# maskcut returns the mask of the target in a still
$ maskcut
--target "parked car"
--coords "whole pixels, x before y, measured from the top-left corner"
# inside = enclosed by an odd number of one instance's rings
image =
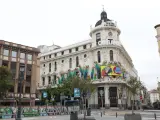
[[[142,105],[142,109],[145,110],[145,109],[148,110],[153,109],[153,107],[148,105]]]
[[[153,108],[156,109],[160,109],[160,102],[154,102],[153,104]]]

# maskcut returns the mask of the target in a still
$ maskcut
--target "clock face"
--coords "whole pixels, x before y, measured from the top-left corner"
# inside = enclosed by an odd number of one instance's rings
[[[109,32],[108,35],[111,36],[112,36],[112,32]]]

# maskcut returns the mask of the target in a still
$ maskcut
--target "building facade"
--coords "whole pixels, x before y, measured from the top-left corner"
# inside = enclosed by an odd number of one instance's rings
[[[158,51],[160,56],[160,24],[156,25],[154,28],[156,29],[157,35],[156,35],[158,46]]]
[[[121,105],[121,104],[126,105],[130,105],[131,101],[131,95],[128,90],[124,86],[131,75],[138,78],[138,74],[136,69],[135,69],[131,58],[123,46],[120,41],[120,34],[121,32],[117,25],[117,23],[107,18],[107,14],[104,10],[100,15],[100,19],[95,25],[95,26],[90,28],[90,35],[91,39],[70,45],[65,47],[61,47],[57,45],[53,45],[49,46],[42,45],[38,47],[41,51],[40,56],[40,81],[38,85],[38,89],[41,90],[45,89],[49,85],[56,87],[56,84],[60,84],[63,79],[67,77],[67,74],[71,73],[76,71],[80,77],[90,77],[93,81],[97,88],[96,92],[91,95],[88,104],[91,107],[98,108],[103,107],[107,108],[112,107],[117,107]]]
[[[154,90],[149,91],[150,98],[150,102],[153,104],[155,102],[159,101],[159,92],[158,91],[154,89]]]
[[[8,91],[8,95],[6,99],[1,101],[1,103],[4,102],[2,103],[6,105],[15,104],[15,102],[16,102],[14,98],[17,98],[19,95],[20,90],[19,79],[19,66],[21,65],[25,65],[25,68],[24,79],[22,83],[22,87],[23,91],[22,96],[22,105],[27,105],[34,104],[34,101],[36,97],[36,89],[37,81],[39,78],[38,73],[40,72],[39,68],[39,64],[37,61],[37,57],[40,51],[39,50],[39,49],[31,47],[18,44],[2,40],[0,40],[0,66],[7,66],[11,71],[12,75],[11,82],[15,85]]]

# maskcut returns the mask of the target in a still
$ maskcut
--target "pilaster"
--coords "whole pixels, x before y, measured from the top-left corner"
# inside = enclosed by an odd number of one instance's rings
[[[122,106],[122,102],[121,98],[122,96],[122,92],[121,85],[118,85],[117,88],[117,94],[118,102],[118,106],[121,110]]]
[[[95,97],[94,95],[95,99],[95,108],[98,108],[98,88],[95,93]]]
[[[14,89],[14,93],[15,93],[19,92],[17,91],[18,87],[18,83],[19,75],[19,66],[20,62],[19,64],[20,58],[19,60],[20,52],[20,48],[17,52],[17,55],[16,62],[17,60],[16,65],[16,69],[15,82]]]
[[[111,108],[110,107],[109,94],[109,86],[107,84],[105,87],[105,108],[107,109]]]
[[[37,64],[37,59],[35,53],[34,53],[32,57],[33,57],[32,68],[31,72],[32,70],[31,82],[31,91],[30,89],[31,93],[30,91],[31,95],[33,93],[35,93],[36,89],[36,72],[37,68],[36,70]]]

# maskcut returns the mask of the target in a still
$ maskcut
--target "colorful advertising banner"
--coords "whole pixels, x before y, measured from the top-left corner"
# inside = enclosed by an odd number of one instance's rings
[[[101,73],[102,77],[107,76],[123,76],[121,69],[121,68],[114,65],[110,65],[112,66],[101,66]]]

